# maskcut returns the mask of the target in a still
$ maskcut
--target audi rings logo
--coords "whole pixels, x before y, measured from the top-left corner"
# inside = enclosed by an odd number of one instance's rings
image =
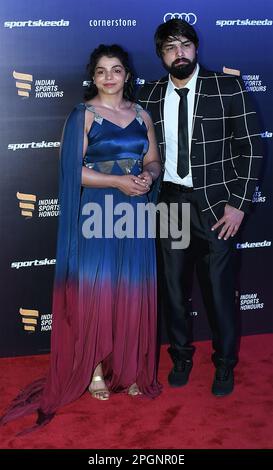
[[[179,19],[184,20],[190,24],[191,25],[192,25],[196,24],[197,20],[197,16],[193,13],[166,13],[164,16],[164,22],[165,22],[172,19]]]

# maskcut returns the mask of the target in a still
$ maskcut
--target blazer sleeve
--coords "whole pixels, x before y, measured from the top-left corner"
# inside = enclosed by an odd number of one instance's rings
[[[230,187],[231,191],[229,202],[230,205],[239,209],[245,212],[249,212],[251,207],[253,193],[259,177],[262,159],[262,145],[261,132],[256,113],[251,100],[250,93],[246,91],[243,80],[239,78],[234,79],[235,89],[231,102],[231,111],[230,115],[231,121],[231,126],[233,133],[231,144],[232,148],[232,154],[235,158],[232,160],[234,169],[237,176],[237,181],[233,182]]]

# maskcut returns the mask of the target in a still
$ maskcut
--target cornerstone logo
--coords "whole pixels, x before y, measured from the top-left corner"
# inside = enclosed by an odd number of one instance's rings
[[[127,19],[121,18],[111,19],[107,18],[109,19],[93,19],[89,20],[89,26],[92,27],[136,27],[137,23],[136,19]]]

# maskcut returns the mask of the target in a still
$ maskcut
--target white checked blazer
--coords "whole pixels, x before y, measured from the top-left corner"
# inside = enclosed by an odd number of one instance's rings
[[[190,157],[194,190],[198,192],[198,200],[201,211],[205,212],[210,211],[217,220],[220,209],[227,202],[232,206],[242,210],[248,213],[250,207],[253,193],[259,176],[262,157],[262,148],[261,131],[258,124],[257,116],[248,93],[241,78],[224,74],[208,71],[200,67],[196,85],[192,133],[191,153]],[[138,103],[150,113],[154,123],[164,174],[165,150],[164,115],[164,99],[168,82],[168,76],[157,81],[147,82],[143,85],[138,94]]]

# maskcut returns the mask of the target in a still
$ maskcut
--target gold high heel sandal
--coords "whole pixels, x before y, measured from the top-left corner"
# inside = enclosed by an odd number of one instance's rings
[[[103,400],[104,401],[109,399],[110,397],[110,393],[105,384],[104,379],[103,377],[98,375],[93,377],[89,386],[88,389],[91,394],[93,398],[95,398],[99,400]],[[103,383],[104,385],[104,387],[100,388],[92,388],[92,383],[95,382],[99,382],[99,381]]]
[[[139,389],[138,385],[136,383],[132,384],[129,388],[127,394],[133,396],[142,395],[142,393]]]

